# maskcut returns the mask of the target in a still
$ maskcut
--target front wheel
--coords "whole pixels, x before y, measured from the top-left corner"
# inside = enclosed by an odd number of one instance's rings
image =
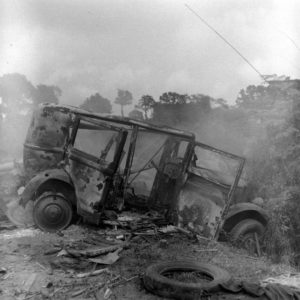
[[[265,230],[265,229],[264,225],[260,222],[256,220],[252,219],[245,219],[234,226],[230,233],[233,242],[238,246],[247,250],[252,254],[257,253],[256,240],[255,234],[258,238],[262,236]]]
[[[63,194],[59,193],[51,192],[44,192],[37,198],[34,204],[33,213],[33,218],[35,223],[41,230],[49,232],[55,232],[67,228],[71,222],[73,214],[72,206],[70,202],[66,198]]]

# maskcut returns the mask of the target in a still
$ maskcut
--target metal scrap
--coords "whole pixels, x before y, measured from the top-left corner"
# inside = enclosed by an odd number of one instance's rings
[[[81,273],[76,274],[76,277],[79,278],[83,278],[92,276],[96,276],[101,274],[103,273],[107,273],[110,271],[106,268],[102,269],[101,269],[89,272]]]
[[[68,254],[74,257],[85,257],[87,258],[96,257],[100,255],[106,254],[123,248],[127,246],[127,244],[118,245],[109,246],[101,247],[97,247],[84,250],[66,250]]]
[[[120,258],[118,254],[123,249],[121,248],[120,248],[116,250],[116,251],[108,253],[108,254],[99,258],[92,258],[88,259],[88,261],[93,262],[99,264],[110,265],[114,263]]]

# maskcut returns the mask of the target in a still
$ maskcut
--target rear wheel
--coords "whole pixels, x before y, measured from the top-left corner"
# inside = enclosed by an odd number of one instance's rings
[[[238,246],[247,250],[252,254],[258,253],[257,252],[256,239],[255,234],[259,238],[264,234],[265,228],[263,224],[256,220],[252,219],[245,219],[234,226],[230,233],[233,242]]]
[[[73,214],[72,206],[70,202],[63,193],[49,192],[42,193],[36,200],[34,204],[33,213],[34,222],[41,230],[49,232],[54,232],[65,229],[71,222]]]

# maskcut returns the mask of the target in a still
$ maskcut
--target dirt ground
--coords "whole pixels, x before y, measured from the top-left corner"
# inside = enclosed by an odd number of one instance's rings
[[[121,238],[126,238],[125,232],[110,226],[103,228],[98,228],[81,225],[73,225],[59,234],[46,233],[34,228],[18,228],[12,225],[2,213],[0,219],[0,299],[15,299],[19,300],[32,299],[133,299],[147,300],[162,299],[146,291],[142,283],[142,275],[147,267],[152,263],[160,261],[183,259],[192,259],[200,262],[211,263],[224,268],[232,274],[234,278],[255,282],[268,278],[296,271],[287,265],[274,265],[264,257],[253,257],[243,250],[234,248],[227,244],[204,240],[198,240],[192,239],[182,233],[158,233],[154,235],[143,234],[132,237],[126,246],[119,254],[120,259],[111,265],[103,266],[85,259],[77,260],[67,259],[59,249],[89,249],[97,247],[124,244]],[[108,269],[100,275],[80,278],[77,275],[104,268]]]

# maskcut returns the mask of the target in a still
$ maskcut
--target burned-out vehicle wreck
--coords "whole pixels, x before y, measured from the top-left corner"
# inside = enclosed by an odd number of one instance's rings
[[[205,237],[218,238],[221,232],[233,233],[236,237],[242,236],[245,243],[250,242],[254,233],[262,234],[268,219],[261,208],[251,203],[242,203],[231,205],[244,165],[243,158],[198,142],[192,133],[166,127],[157,126],[144,122],[126,118],[99,115],[73,107],[46,104],[41,106],[34,112],[24,144],[23,160],[25,173],[25,188],[20,197],[19,204],[24,207],[33,202],[33,216],[35,224],[43,230],[52,232],[66,228],[76,216],[81,216],[85,221],[99,225],[102,221],[104,211],[113,209],[119,211],[133,206],[146,210],[153,210],[162,214],[169,223],[185,228]]]

